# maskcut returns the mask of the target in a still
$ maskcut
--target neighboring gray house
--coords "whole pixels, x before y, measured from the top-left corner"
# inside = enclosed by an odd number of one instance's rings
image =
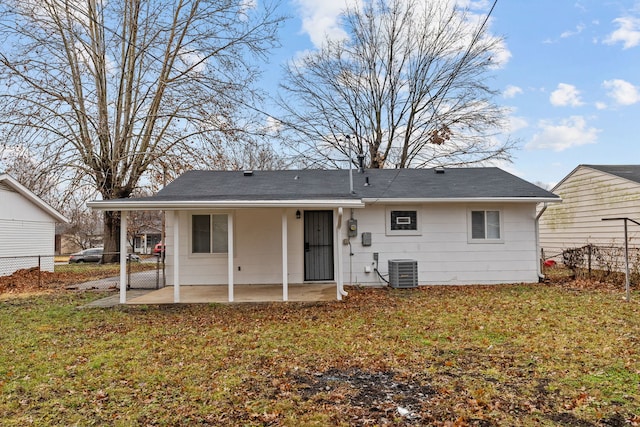
[[[540,218],[540,244],[548,258],[561,253],[565,249],[582,247],[589,244],[600,246],[609,246],[624,247],[624,225],[622,221],[602,221],[603,218],[616,218],[627,217],[640,222],[640,165],[579,165],[551,190],[562,198],[563,203],[558,205],[550,205],[545,208]],[[640,247],[640,226],[630,223],[628,228],[630,245],[634,247]]]
[[[352,173],[352,187],[349,170],[229,171],[188,171],[152,197],[89,202],[94,209],[118,211],[163,210],[167,213],[166,250],[168,285],[176,285],[174,301],[180,302],[180,285],[226,285],[229,289],[229,301],[233,301],[233,284],[282,284],[284,301],[288,284],[335,283],[338,300],[344,295],[343,284],[384,285],[376,269],[386,278],[389,260],[408,259],[417,261],[418,284],[490,284],[538,281],[539,269],[536,218],[536,208],[539,203],[560,202],[559,197],[498,168],[378,169]]]
[[[54,245],[55,237],[55,224],[68,222],[66,218],[10,176],[6,174],[0,174],[0,276],[9,275],[20,269],[35,267],[40,264],[42,270],[53,271],[54,263],[53,257],[55,249]]]

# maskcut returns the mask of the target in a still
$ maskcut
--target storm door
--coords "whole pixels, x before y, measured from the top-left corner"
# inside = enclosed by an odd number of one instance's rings
[[[333,258],[334,254],[333,245],[333,231],[332,227],[333,217],[333,211],[304,211],[304,246],[305,254],[304,259],[305,277],[305,281],[309,281],[334,280],[334,267]]]

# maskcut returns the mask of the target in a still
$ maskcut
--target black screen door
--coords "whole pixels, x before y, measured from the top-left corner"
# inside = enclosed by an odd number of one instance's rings
[[[304,211],[304,246],[305,254],[304,258],[305,270],[305,281],[334,280],[333,252],[333,232],[332,228],[333,216],[333,211]]]

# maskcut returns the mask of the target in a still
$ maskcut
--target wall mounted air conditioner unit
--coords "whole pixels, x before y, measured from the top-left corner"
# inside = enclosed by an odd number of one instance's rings
[[[389,281],[389,285],[394,288],[412,288],[418,286],[418,276],[417,261],[405,259],[388,260]]]

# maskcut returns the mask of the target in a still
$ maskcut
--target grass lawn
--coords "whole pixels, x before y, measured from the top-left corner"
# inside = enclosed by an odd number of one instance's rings
[[[13,296],[0,302],[0,417],[3,426],[46,425],[246,425],[321,426],[340,425],[619,426],[640,425],[640,294],[635,290],[630,304],[622,300],[623,292],[572,287],[571,282],[561,285],[535,285],[431,287],[410,290],[352,289],[345,301],[317,304],[190,305],[77,310],[78,306],[104,294],[62,291],[43,295]]]

